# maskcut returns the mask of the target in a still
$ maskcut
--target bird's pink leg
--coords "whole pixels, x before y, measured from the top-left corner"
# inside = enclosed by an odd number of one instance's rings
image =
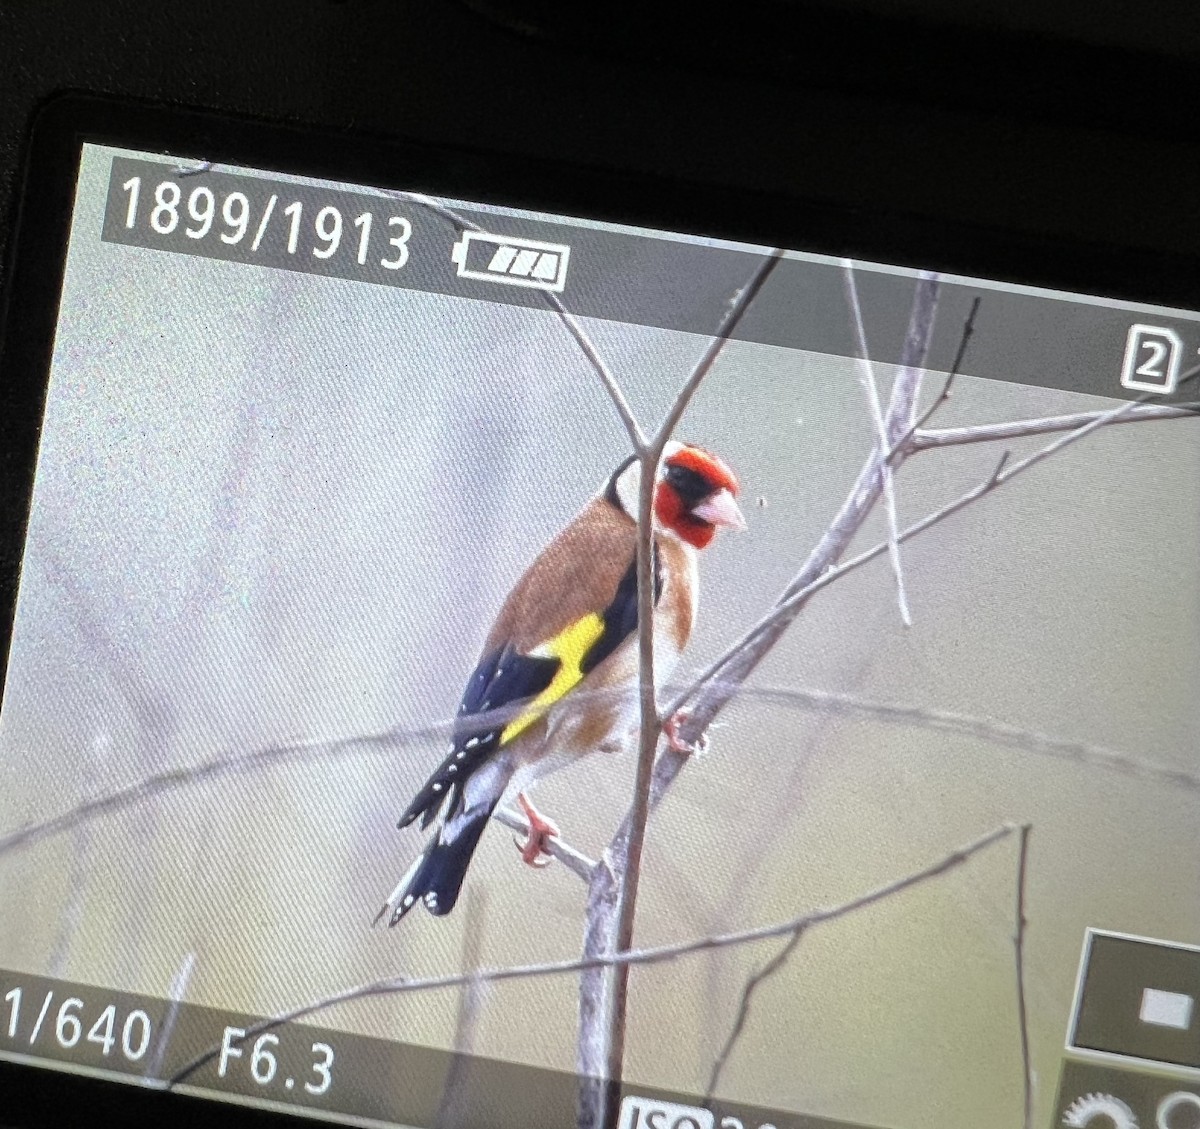
[[[522,860],[527,864],[539,868],[546,866],[551,860],[546,845],[549,839],[559,837],[560,829],[536,809],[524,792],[519,792],[517,799],[529,822],[530,829],[524,842],[514,840],[520,850]],[[542,856],[547,856],[540,861]]]
[[[684,756],[689,756],[693,754],[701,754],[706,750],[708,743],[707,734],[702,734],[697,742],[691,743],[682,738],[679,731],[689,718],[687,711],[679,710],[662,725],[671,751]]]

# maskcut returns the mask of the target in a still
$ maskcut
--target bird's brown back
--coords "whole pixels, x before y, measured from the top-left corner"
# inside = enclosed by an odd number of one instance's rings
[[[484,653],[506,643],[512,643],[524,654],[556,636],[588,613],[601,613],[612,600],[637,551],[637,523],[606,500],[598,497],[589,503],[541,552],[510,592],[488,636]]]

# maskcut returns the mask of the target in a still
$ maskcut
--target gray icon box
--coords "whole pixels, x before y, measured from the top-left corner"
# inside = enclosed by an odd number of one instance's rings
[[[1056,1101],[1047,1129],[1190,1129],[1200,1123],[1200,1082],[1185,1082],[1163,1075],[1068,1059],[1063,1064]]]
[[[1086,933],[1066,1051],[1091,1058],[1170,1069],[1189,1075],[1200,1075],[1200,1012],[1195,1005],[1200,993],[1200,947],[1092,929]]]

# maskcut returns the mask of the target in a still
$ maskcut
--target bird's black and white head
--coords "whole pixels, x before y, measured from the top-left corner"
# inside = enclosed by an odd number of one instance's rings
[[[747,525],[735,499],[740,489],[736,477],[722,460],[702,448],[672,441],[667,445],[658,469],[653,506],[655,527],[698,549],[707,547],[721,527],[743,531]],[[606,486],[605,497],[636,521],[642,466],[636,457],[631,456],[614,471]]]

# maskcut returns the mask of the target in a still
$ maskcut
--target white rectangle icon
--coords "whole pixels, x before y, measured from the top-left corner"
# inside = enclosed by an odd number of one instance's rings
[[[457,265],[457,276],[560,293],[564,290],[570,254],[570,246],[522,238],[467,231],[451,248],[451,261]]]
[[[1142,995],[1139,1018],[1143,1023],[1182,1030],[1186,1030],[1190,1027],[1195,998],[1187,994],[1151,988],[1145,988]]]
[[[714,1129],[715,1119],[712,1110],[662,1101],[654,1098],[627,1095],[622,1099],[619,1129]]]

